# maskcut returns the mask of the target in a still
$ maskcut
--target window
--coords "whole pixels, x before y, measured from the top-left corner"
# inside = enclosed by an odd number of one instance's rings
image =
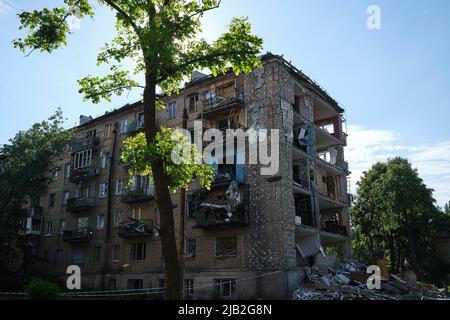
[[[63,251],[62,249],[58,249],[56,250],[55,259],[55,265],[61,265],[63,262]]]
[[[143,280],[141,279],[129,279],[127,285],[127,289],[130,290],[138,290],[143,289]]]
[[[81,249],[73,249],[72,252],[72,263],[77,265],[78,264],[83,264],[84,262],[84,257],[83,250]]]
[[[69,199],[70,195],[69,191],[64,191],[63,194],[63,205],[66,205]]]
[[[145,119],[145,115],[144,113],[140,113],[138,116],[138,129],[142,128],[144,125]]]
[[[101,165],[102,169],[108,168],[110,165],[110,158],[111,160],[110,153],[108,152],[103,152],[101,158]]]
[[[128,132],[128,119],[122,119],[120,123],[120,133],[122,133],[123,134]]]
[[[121,222],[122,217],[122,213],[120,211],[116,211],[115,213],[114,211],[113,218],[113,227],[116,228],[118,227]]]
[[[55,204],[56,195],[53,193],[49,195],[49,207],[52,208],[56,205]]]
[[[73,160],[74,160],[73,164],[73,168],[76,169],[84,168],[90,166],[92,162],[92,149],[88,149],[77,153],[75,153]]]
[[[59,227],[59,235],[63,235],[64,231],[66,227],[66,220],[60,220]]]
[[[168,119],[172,119],[176,118],[176,102],[171,102],[168,104],[167,111],[167,115]]]
[[[195,258],[196,254],[196,239],[187,239],[185,243],[185,258],[187,259],[191,259]]]
[[[101,183],[99,186],[99,197],[102,198],[106,198],[108,195],[108,187],[107,183]]]
[[[116,183],[116,195],[122,195],[124,190],[124,180],[122,179],[118,179]]]
[[[114,245],[112,248],[112,260],[113,262],[117,262],[120,261],[120,245]]]
[[[52,234],[53,221],[47,221],[46,224],[45,235],[47,236],[51,236]]]
[[[68,178],[70,177],[71,173],[71,164],[69,163],[65,165],[65,177]]]
[[[185,279],[184,282],[184,295],[187,297],[192,297],[194,294],[194,280],[192,279]]]
[[[233,237],[218,237],[216,240],[216,257],[220,258],[233,257],[237,256],[237,240],[235,236]]]
[[[97,217],[97,230],[103,230],[105,227],[105,215],[103,214],[99,214]]]
[[[186,199],[186,210],[185,217],[187,220],[191,220],[195,219],[196,200],[196,195],[194,194],[192,195],[188,195]]]
[[[111,138],[112,128],[112,124],[109,124],[105,126],[105,130],[104,137],[105,139],[109,139]]]
[[[215,282],[217,291],[218,291],[220,297],[223,298],[230,298],[234,296],[236,286],[236,282],[235,279],[216,279]]]
[[[131,244],[130,259],[133,261],[144,261],[146,258],[146,244],[145,242],[143,243],[135,243]]]
[[[162,293],[163,292],[165,292],[166,287],[166,283],[165,279],[161,279],[159,280],[158,291]]]
[[[189,104],[188,102],[189,107],[189,111],[190,113],[199,111],[198,110],[198,106],[199,96],[200,95],[196,94],[191,96],[187,99],[189,99]]]
[[[94,263],[98,264],[99,263],[101,262],[101,249],[103,248],[99,247],[95,247],[94,250]]]
[[[53,179],[57,179],[59,176],[60,168],[54,168],[52,171],[52,175]]]
[[[89,138],[94,137],[96,137],[96,130],[95,129],[88,132],[88,136]]]
[[[77,228],[80,229],[87,228],[89,225],[89,218],[87,217],[79,217],[77,220]]]

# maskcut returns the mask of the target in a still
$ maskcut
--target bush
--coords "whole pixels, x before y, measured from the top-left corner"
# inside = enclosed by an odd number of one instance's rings
[[[34,279],[26,286],[25,291],[30,299],[37,300],[54,300],[59,298],[60,294],[60,290],[58,286],[51,282],[39,279]]]

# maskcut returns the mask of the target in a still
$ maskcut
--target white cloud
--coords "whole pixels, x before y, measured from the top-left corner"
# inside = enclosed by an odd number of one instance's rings
[[[450,141],[446,141],[427,145],[415,145],[413,141],[410,143],[404,143],[402,138],[397,132],[388,130],[375,130],[355,125],[348,127],[348,146],[346,152],[346,157],[349,163],[352,174],[350,179],[352,186],[351,191],[354,193],[356,189],[356,183],[361,177],[363,172],[369,169],[374,163],[398,156],[407,157],[412,163],[413,167],[417,168],[421,177],[427,185],[435,190],[434,195],[439,205],[442,205],[450,200]]]
[[[12,9],[13,5],[11,1],[9,0],[0,0],[0,15],[8,12]]]

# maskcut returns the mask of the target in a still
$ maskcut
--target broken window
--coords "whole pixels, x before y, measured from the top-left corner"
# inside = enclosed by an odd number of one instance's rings
[[[220,258],[235,257],[237,256],[237,239],[234,235],[230,237],[218,237],[216,240],[216,257]]]
[[[194,94],[189,97],[188,98],[188,105],[189,111],[190,113],[197,112],[198,110],[199,95],[198,94]]]
[[[79,169],[87,167],[91,165],[92,161],[92,149],[88,149],[90,150],[86,150],[76,153],[73,158],[73,168],[75,169]]]

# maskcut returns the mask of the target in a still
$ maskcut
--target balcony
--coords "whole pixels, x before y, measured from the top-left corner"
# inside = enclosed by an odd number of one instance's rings
[[[33,217],[41,217],[43,214],[43,208],[39,206],[35,206],[31,207],[29,213],[31,214],[28,216]]]
[[[322,221],[322,231],[323,231],[334,234],[343,236],[347,236],[347,227],[343,225],[340,225],[338,222],[334,221]]]
[[[155,199],[155,190],[152,188],[145,189],[143,188],[139,188],[137,189],[128,190],[122,195],[121,200],[122,201],[120,202],[129,204],[133,203],[136,203],[150,201]]]
[[[96,150],[98,147],[100,143],[100,139],[101,138],[93,136],[95,137],[89,137],[76,141],[71,144],[72,152],[73,153],[75,153],[89,149],[91,149]]]
[[[225,206],[217,206],[213,209],[220,209],[218,210],[202,210],[196,213],[196,218],[195,220],[197,228],[206,229],[218,229],[232,227],[244,227],[248,225],[247,217],[244,210],[239,211],[231,215],[227,215]]]
[[[65,230],[63,233],[63,241],[69,243],[81,243],[88,242],[91,240],[92,234],[93,233],[91,229],[86,227],[82,228],[81,228],[74,230]]]
[[[203,103],[204,109],[204,113],[205,117],[225,111],[232,107],[244,107],[244,92],[240,91],[236,91],[233,95],[223,96],[216,96],[214,95],[209,98],[204,100]]]
[[[69,181],[72,183],[78,184],[82,182],[88,181],[96,177],[100,174],[100,169],[96,167],[92,166],[88,166],[88,167],[81,168],[72,170],[70,176]]]
[[[30,217],[21,220],[19,228],[19,235],[22,236],[39,236],[41,235],[43,222],[42,217]]]
[[[95,199],[93,198],[76,198],[72,199],[69,199],[67,202],[66,210],[69,212],[75,213],[80,212],[89,211],[93,209],[95,205]]]
[[[144,128],[144,122],[142,119],[136,118],[128,127],[128,131],[126,132],[130,135],[132,135],[138,133],[143,132]]]
[[[152,237],[154,234],[154,224],[153,220],[143,220],[141,221],[132,221],[134,222],[120,224],[118,227],[118,236],[127,239],[131,238],[148,237]]]

